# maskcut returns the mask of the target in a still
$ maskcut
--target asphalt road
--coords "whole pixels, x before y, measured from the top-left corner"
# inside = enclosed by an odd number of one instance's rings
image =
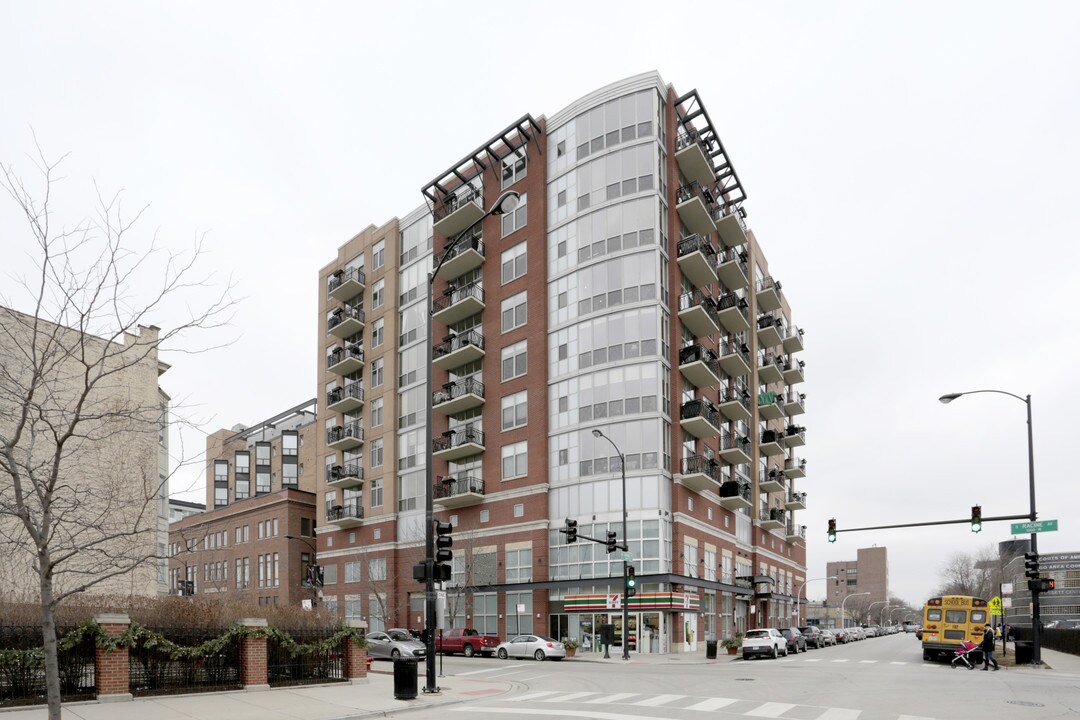
[[[1016,718],[1035,720],[1080,716],[1080,676],[1052,671],[1009,668],[998,673],[952,669],[948,664],[923,662],[920,645],[913,635],[899,634],[792,655],[778,659],[732,660],[725,655],[714,661],[675,655],[648,662],[588,662],[578,658],[559,662],[448,658],[439,685],[452,688],[455,678],[495,678],[515,684],[513,692],[432,710],[409,712],[408,716],[451,720],[473,716],[501,720],[513,718],[588,718],[592,720],[703,720],[707,718],[782,718],[788,720],[894,720]]]

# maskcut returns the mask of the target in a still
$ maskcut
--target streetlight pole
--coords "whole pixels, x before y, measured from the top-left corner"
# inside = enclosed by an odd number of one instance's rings
[[[865,595],[870,595],[870,592],[861,592],[847,595],[843,598],[841,608],[841,628],[846,628],[846,618],[845,609],[846,601],[852,597],[860,596]]]
[[[489,210],[452,240],[447,242],[428,276],[428,287],[426,321],[426,338],[428,350],[428,366],[426,370],[426,415],[427,437],[425,459],[426,468],[425,507],[425,557],[424,566],[425,588],[425,640],[426,682],[423,693],[439,693],[436,683],[436,656],[435,649],[436,601],[434,581],[435,552],[433,466],[433,410],[432,397],[433,375],[433,317],[434,283],[438,272],[456,247],[467,234],[482,223],[487,217],[512,212],[517,204],[520,195],[515,191],[506,191],[500,195]]]
[[[885,613],[891,606],[890,604],[886,603],[885,607],[882,610],[879,617],[879,625],[884,625],[884,619]]]
[[[625,468],[625,458],[616,444],[599,429],[592,429],[594,437],[602,437],[610,443],[620,458],[620,462],[622,486],[622,526],[623,544],[628,546],[627,529],[626,475]],[[629,660],[629,641],[628,606],[629,598],[626,596],[628,569],[628,563],[624,554],[623,567],[622,629],[623,660]]]
[[[797,621],[796,626],[801,626],[801,597],[802,591],[809,582],[832,579],[837,579],[837,576],[826,576],[828,577],[815,578],[806,580],[797,588],[796,599]]]
[[[306,538],[298,536],[284,535],[285,539],[292,540],[299,540],[308,545],[312,552],[308,565],[308,568],[316,564],[317,550],[314,544]],[[317,589],[314,581],[312,581],[310,587],[312,594],[312,603],[314,608],[317,601]],[[311,570],[305,569],[310,573]]]
[[[872,622],[872,616],[871,612],[874,605],[882,603],[886,603],[886,607],[888,602],[886,599],[882,601],[877,601],[871,602],[867,609],[867,618],[868,622]]]
[[[1024,397],[1006,391],[990,389],[945,394],[939,398],[940,403],[947,404],[964,395],[983,393],[1003,394],[1024,402],[1026,406],[1029,478],[1029,513],[1030,521],[1034,523],[1037,519],[1033,446],[1032,411],[1031,394]],[[1032,592],[1033,665],[1041,665],[1041,622],[1039,593]],[[1037,556],[1037,533],[1033,531],[1030,535],[1030,552]]]

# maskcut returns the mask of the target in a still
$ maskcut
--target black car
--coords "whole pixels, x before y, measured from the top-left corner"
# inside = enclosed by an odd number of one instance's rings
[[[780,632],[784,637],[789,652],[797,653],[807,651],[807,641],[798,628],[781,628]]]
[[[820,648],[824,647],[825,643],[821,629],[816,626],[807,626],[798,628],[798,629],[804,637],[806,645],[816,648]]]

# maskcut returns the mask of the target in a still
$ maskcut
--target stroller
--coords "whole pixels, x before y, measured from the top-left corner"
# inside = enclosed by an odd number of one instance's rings
[[[958,663],[962,663],[967,669],[972,670],[977,661],[973,661],[972,655],[977,652],[981,652],[978,644],[970,641],[964,641],[955,651],[955,656],[951,663],[951,667],[955,669],[959,667]]]

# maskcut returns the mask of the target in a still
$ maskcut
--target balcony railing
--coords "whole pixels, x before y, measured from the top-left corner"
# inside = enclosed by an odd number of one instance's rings
[[[717,249],[711,242],[699,235],[695,234],[681,239],[677,245],[677,256],[682,257],[696,252],[700,252],[707,257],[711,258],[715,258],[717,254]]]
[[[334,426],[327,431],[327,445],[337,443],[347,439],[353,439],[362,441],[364,437],[363,429],[359,421],[354,421],[341,426]]]
[[[433,213],[433,221],[437,222],[451,214],[469,202],[482,202],[482,193],[480,189],[469,185],[467,190],[460,191],[445,198],[442,203],[435,206]]]
[[[691,182],[689,184],[679,187],[677,191],[677,203],[681,203],[698,197],[702,201],[708,211],[710,216],[714,221],[720,219],[721,213],[717,206],[716,200],[712,192],[707,186],[703,186],[697,182]]]
[[[746,251],[732,252],[731,258],[719,258],[717,262],[717,276],[728,290],[747,289],[749,276],[748,257]]]
[[[459,447],[463,445],[474,444],[481,446],[485,446],[485,432],[471,426],[468,426],[463,428],[445,433],[440,437],[436,437],[432,439],[433,448],[433,452],[437,453]]]
[[[714,428],[719,428],[722,422],[718,411],[707,399],[701,398],[686,402],[681,406],[680,415],[680,420],[690,420],[696,418],[702,418],[711,424]]]
[[[333,506],[327,510],[327,521],[332,522],[354,519],[358,520],[364,518],[363,508],[361,504],[358,500],[349,500],[343,505],[339,505]]]
[[[720,363],[721,368],[729,375],[736,377],[742,376],[747,374],[752,366],[749,347],[744,343],[737,343],[733,348],[727,341],[721,342]]]
[[[332,368],[346,360],[354,359],[363,364],[364,356],[362,347],[356,344],[350,344],[343,348],[338,348],[327,355],[327,369]]]
[[[745,502],[738,504],[743,507],[749,507],[751,502],[751,487],[748,482],[741,480],[730,480],[722,483],[719,492],[720,499],[729,498],[739,498]],[[723,501],[721,504],[727,506]]]
[[[715,301],[712,296],[699,290],[679,295],[679,315],[685,327],[698,337],[708,336],[716,333],[719,328],[719,321]]]
[[[364,391],[361,382],[353,382],[341,387],[334,388],[327,392],[326,401],[327,406],[333,406],[345,400],[351,399],[360,402],[356,404],[362,404],[364,399]]]
[[[485,340],[483,335],[479,332],[475,330],[470,330],[463,333],[452,336],[437,345],[433,347],[433,356],[436,360],[468,347],[475,347],[483,350],[485,346]]]
[[[805,445],[805,427],[792,425],[787,427],[784,432],[785,441],[788,447],[795,447]]]
[[[700,474],[704,474],[717,483],[720,479],[719,470],[719,463],[714,459],[694,454],[683,458],[681,462],[681,472],[683,475]]]
[[[440,296],[433,298],[432,303],[432,312],[437,313],[448,308],[457,303],[471,298],[477,300],[482,304],[484,301],[484,289],[477,283],[471,283],[463,287],[453,289]]]
[[[470,476],[462,477],[441,477],[435,484],[433,490],[433,496],[435,500],[445,499],[465,494],[471,494],[484,495],[484,483],[482,479]]]
[[[343,285],[350,281],[359,283],[361,286],[366,285],[366,277],[362,269],[358,268],[348,268],[348,269],[336,272],[331,275],[328,280],[328,293],[331,294]]]
[[[741,297],[734,293],[726,293],[716,303],[718,321],[727,331],[733,334],[744,332],[749,329],[749,305],[746,299]]]
[[[734,388],[723,387],[718,394],[719,408],[722,415],[727,418],[737,421],[748,421],[750,417],[750,394],[747,388],[740,384],[736,384]]]
[[[786,533],[788,540],[806,540],[806,525],[796,525],[789,522],[787,525],[787,529]]]
[[[679,355],[679,365],[684,376],[697,387],[709,387],[719,383],[720,368],[717,353],[699,344],[694,344],[681,349]]]
[[[472,377],[460,379],[451,383],[447,383],[442,389],[432,392],[432,403],[434,407],[463,397],[467,395],[476,395],[483,399],[485,390],[484,384]]]
[[[352,478],[363,479],[363,467],[358,463],[347,463],[343,465],[334,465],[327,468],[327,480],[330,482],[338,481],[347,478]]]
[[[327,329],[329,333],[335,328],[345,322],[351,320],[358,322],[362,324],[366,321],[364,311],[357,306],[336,309],[327,320]]]

